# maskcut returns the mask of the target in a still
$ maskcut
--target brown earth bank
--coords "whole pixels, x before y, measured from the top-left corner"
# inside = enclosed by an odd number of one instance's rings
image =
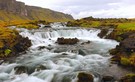
[[[12,30],[8,28],[1,27],[0,30],[0,59],[6,59],[10,57],[14,57],[18,55],[18,54],[27,50],[31,45],[31,41],[26,37],[27,38],[20,36],[22,35],[18,35],[20,34],[15,30]]]

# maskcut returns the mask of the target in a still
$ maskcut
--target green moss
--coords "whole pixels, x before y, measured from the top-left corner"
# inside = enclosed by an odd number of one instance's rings
[[[11,52],[10,49],[18,42],[16,40],[18,33],[17,31],[9,29],[9,28],[0,27],[0,57],[8,56]],[[5,49],[6,48],[8,49]]]
[[[131,64],[129,59],[125,57],[121,57],[120,63],[125,66],[129,66]]]
[[[12,51],[10,49],[6,49],[4,52],[5,56],[8,56]]]
[[[128,77],[135,77],[135,74],[132,73],[130,74],[125,75]]]

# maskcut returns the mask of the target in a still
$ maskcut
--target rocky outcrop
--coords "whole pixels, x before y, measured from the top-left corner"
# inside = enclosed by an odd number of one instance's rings
[[[53,21],[51,22],[56,21],[68,21],[73,20],[73,17],[70,15],[59,12],[54,11],[49,9],[37,7],[24,5],[26,4],[25,3],[16,1],[17,0],[0,0],[0,15],[1,13],[0,18],[0,20],[8,21],[20,19],[18,20],[40,20]]]
[[[102,38],[108,33],[108,29],[101,29],[101,32],[97,35],[101,38]]]
[[[31,42],[26,36],[26,38],[21,36],[17,31],[6,28],[2,28],[1,26],[0,31],[0,38],[1,36],[0,41],[0,58],[5,58],[15,56],[22,52],[24,52],[31,46]]]
[[[76,38],[65,38],[61,37],[63,38],[58,38],[57,41],[58,44],[68,44],[72,45],[77,43],[78,42],[80,41]]]
[[[14,45],[14,50],[15,48],[16,53],[18,53],[22,52],[26,50],[32,45],[31,42],[28,37],[25,38],[20,35],[18,35],[18,43]]]
[[[16,74],[28,73],[28,67],[24,66],[18,66],[14,68],[15,71],[15,75]]]
[[[125,52],[129,52],[127,53],[131,52],[135,52],[135,38],[128,38],[126,39],[121,42],[119,47],[123,48]]]
[[[78,81],[76,82],[94,82],[94,79],[92,75],[87,73],[81,72],[80,72],[77,77],[78,77]]]
[[[40,65],[36,67],[35,70],[36,71],[44,70],[47,69],[46,66],[42,65]]]
[[[132,33],[127,33],[122,35],[126,35],[124,36],[121,35],[122,40],[123,39],[118,46],[116,46],[115,52],[120,52],[131,53],[135,51],[135,40],[134,36],[135,38],[135,33],[130,34]],[[113,52],[112,52],[112,54],[117,54]],[[128,34],[128,35],[127,36],[127,34]]]
[[[135,53],[134,55],[135,49],[135,33],[131,32],[126,32],[128,33],[124,33],[118,36],[121,38],[120,44],[115,47],[117,48],[110,50],[110,53],[113,55],[112,60],[114,62],[118,63],[118,65],[123,66],[125,67],[123,68],[132,68],[130,69],[135,68]]]
[[[120,82],[135,82],[135,74],[130,74],[128,75],[127,75],[123,77],[118,81]]]
[[[19,14],[23,16],[27,16],[28,15],[28,11],[25,5],[26,4],[22,2],[18,2],[14,0],[0,0],[0,10],[5,10],[5,11],[14,13]]]

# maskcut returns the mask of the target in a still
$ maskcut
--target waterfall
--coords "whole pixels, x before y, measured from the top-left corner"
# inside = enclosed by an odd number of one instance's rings
[[[108,53],[109,49],[111,49],[115,47],[118,43],[117,41],[106,39],[102,39],[97,36],[100,31],[99,29],[87,29],[75,28],[71,28],[65,27],[67,28],[42,28],[35,30],[17,29],[23,37],[28,37],[32,42],[32,46],[27,52],[20,56],[15,59],[14,62],[10,63],[2,63],[0,66],[0,82],[49,82],[66,82],[64,81],[65,79],[71,82],[76,82],[77,76],[77,74],[81,71],[87,72],[89,73],[90,72],[94,74],[95,72],[100,73],[105,70],[103,69],[109,65],[108,58],[109,60],[110,56]],[[71,38],[78,38],[81,42],[75,45],[59,45],[55,43],[58,37]],[[24,66],[28,69],[28,73],[24,73],[17,75],[15,72],[14,68],[18,66]],[[74,50],[78,51],[80,50],[87,54],[83,55],[80,53],[69,52],[68,50]],[[81,43],[86,41],[90,41],[90,44],[81,45]],[[94,82],[99,82],[98,77],[94,77]],[[40,46],[45,46],[44,49],[39,49]],[[60,50],[62,52],[56,52],[56,50]],[[50,45],[52,46],[47,46]],[[4,76],[5,78],[2,77]]]
[[[49,39],[55,40],[60,37],[69,38],[75,38],[75,37],[79,39],[92,40],[96,40],[100,38],[96,35],[101,31],[98,29],[88,29],[90,30],[84,29],[76,29],[72,30],[68,29],[69,30],[65,29],[57,29],[59,30],[55,29],[51,29],[50,31],[40,30],[38,30],[35,32],[30,31],[26,30],[21,32],[20,34],[25,37],[29,37],[32,41],[33,45],[35,45],[45,43],[51,44],[55,43],[48,40]]]

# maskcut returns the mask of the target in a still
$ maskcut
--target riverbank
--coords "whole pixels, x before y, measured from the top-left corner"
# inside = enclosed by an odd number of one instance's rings
[[[24,52],[25,51],[31,46],[31,42],[27,37],[25,38],[20,35],[18,31],[9,29],[10,28],[4,27],[0,27],[0,59],[5,59],[9,57],[13,57],[18,55],[20,52]]]

